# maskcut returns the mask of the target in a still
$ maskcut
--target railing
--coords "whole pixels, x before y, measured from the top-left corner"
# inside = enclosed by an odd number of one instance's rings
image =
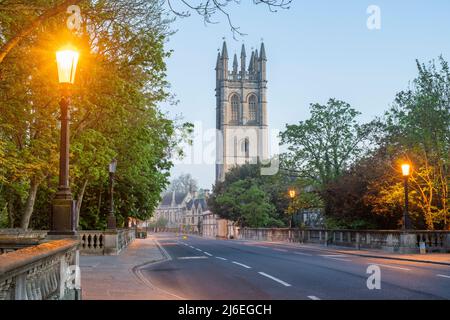
[[[76,240],[65,239],[53,241],[4,254],[0,256],[0,300],[24,300],[73,299],[77,297],[72,285],[72,280],[68,280],[67,276],[71,273],[69,266],[78,266],[77,249],[79,242]]]
[[[45,239],[47,231],[40,231],[17,229],[0,229],[0,254],[8,253],[13,251],[42,243]]]
[[[409,231],[405,232],[398,230],[340,230],[318,229],[300,229],[278,228],[240,228],[238,235],[238,239],[253,240],[274,241],[316,243],[320,244],[329,245],[352,247],[359,249],[380,249],[393,252],[418,252],[421,241],[425,244],[427,252],[450,252],[450,231]]]
[[[78,232],[81,244],[80,245],[80,250],[82,254],[88,254],[101,255],[104,253],[104,249],[105,245],[104,244],[105,237],[103,231],[94,230],[88,231],[89,230],[84,230]]]
[[[102,231],[94,230],[83,230],[78,232],[81,243],[80,246],[80,252],[84,255],[112,255],[119,254],[124,249],[133,241],[135,240],[136,229],[132,228],[130,229],[122,229]]]
[[[84,255],[114,255],[118,254],[130,244],[136,237],[136,229],[132,228],[130,229],[122,229],[102,231],[98,230],[86,230],[78,231],[78,236],[80,243],[80,253]],[[17,250],[37,245],[46,242],[47,231],[26,231],[19,229],[0,229],[0,254],[3,254]]]
[[[128,246],[131,242],[135,240],[136,234],[136,229],[132,228],[130,229],[121,229],[117,230],[118,240],[118,248],[119,252],[121,251]]]

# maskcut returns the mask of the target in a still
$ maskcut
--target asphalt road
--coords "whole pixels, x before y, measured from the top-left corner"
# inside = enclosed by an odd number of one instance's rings
[[[446,266],[395,260],[379,259],[340,254],[327,249],[304,247],[294,247],[287,245],[248,241],[207,239],[195,236],[189,236],[185,239],[174,234],[156,234],[157,241],[170,258],[163,262],[146,267],[140,271],[151,285],[174,299],[192,299],[199,300],[232,299],[242,300],[249,299],[310,299],[315,300],[342,299],[450,299],[450,267]],[[372,265],[378,265],[380,272],[380,289],[369,289],[367,285],[368,274],[366,269]]]

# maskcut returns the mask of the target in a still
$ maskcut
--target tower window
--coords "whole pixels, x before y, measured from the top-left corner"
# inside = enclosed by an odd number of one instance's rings
[[[233,95],[231,99],[231,120],[234,121],[238,121],[239,117],[239,98],[237,95]]]
[[[256,121],[257,119],[257,100],[255,95],[251,95],[249,99],[249,121]]]

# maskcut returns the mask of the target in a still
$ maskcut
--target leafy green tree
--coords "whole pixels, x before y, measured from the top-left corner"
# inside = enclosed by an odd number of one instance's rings
[[[208,204],[212,211],[222,217],[228,219],[235,221],[246,221],[242,206],[237,199],[238,195],[242,195],[246,199],[245,203],[255,202],[255,206],[262,205],[261,212],[268,212],[268,217],[262,216],[260,221],[265,221],[264,226],[271,227],[282,227],[288,225],[290,220],[290,216],[288,212],[291,201],[288,195],[288,189],[293,186],[302,191],[296,201],[296,212],[301,209],[322,207],[322,203],[317,193],[312,190],[307,190],[310,183],[306,180],[290,176],[283,172],[270,176],[261,176],[261,164],[245,164],[240,166],[236,166],[226,173],[224,181],[219,181],[214,185],[212,194],[208,199]],[[265,193],[264,198],[260,192]],[[254,208],[250,204],[249,208]]]
[[[394,104],[386,114],[386,142],[389,146],[390,153],[397,157],[398,161],[411,161],[413,170],[410,180],[412,188],[412,196],[415,201],[427,228],[432,230],[438,227],[450,228],[449,199],[450,173],[450,106],[449,102],[450,92],[450,72],[448,63],[440,56],[438,62],[432,61],[428,64],[422,64],[417,61],[418,75],[412,82],[408,89],[397,94]]]
[[[172,180],[171,184],[169,186],[168,191],[173,192],[173,191],[178,192],[185,193],[190,192],[194,192],[198,191],[198,184],[196,180],[189,173],[187,174],[182,174],[178,177]]]
[[[127,216],[149,217],[159,200],[159,194],[167,185],[168,172],[171,166],[170,153],[179,140],[174,131],[178,124],[166,118],[158,109],[158,103],[170,98],[167,88],[164,60],[170,55],[164,49],[165,39],[170,33],[162,8],[158,3],[137,1],[127,2],[98,1],[84,4],[83,13],[86,18],[81,29],[75,35],[62,30],[66,22],[66,15],[56,15],[42,22],[40,28],[33,31],[32,36],[22,39],[0,64],[2,79],[0,86],[0,160],[2,164],[0,196],[0,203],[8,207],[10,225],[23,227],[47,228],[52,198],[58,184],[59,133],[58,126],[60,93],[58,87],[54,54],[60,45],[69,41],[80,49],[81,55],[75,84],[71,93],[71,187],[77,199],[80,213],[80,224],[82,228],[100,228],[105,226],[105,218],[108,211],[107,196],[107,165],[115,156],[119,161],[116,189],[118,221],[125,221]],[[8,26],[6,20],[0,21],[5,28],[4,36],[12,35],[15,31],[7,29],[19,21],[26,22],[30,17],[23,14]]]
[[[363,153],[365,144],[375,131],[376,123],[362,124],[357,123],[357,117],[360,113],[353,108],[348,103],[331,98],[326,105],[317,104],[311,104],[310,111],[311,115],[309,119],[302,121],[298,124],[286,125],[286,130],[281,133],[281,143],[287,145],[289,151],[282,157],[283,166],[291,170],[298,171],[303,176],[317,182],[318,185],[322,187],[339,177],[346,168],[359,156]]]

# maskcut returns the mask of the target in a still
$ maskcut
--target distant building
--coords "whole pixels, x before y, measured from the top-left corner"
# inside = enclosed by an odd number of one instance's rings
[[[163,195],[161,203],[155,211],[154,217],[150,220],[157,221],[162,218],[167,221],[166,228],[178,228],[181,224],[183,220],[183,217],[186,211],[187,203],[192,199],[192,195],[189,193],[180,193],[175,191],[173,192],[168,192]]]
[[[188,193],[169,192],[164,194],[161,202],[155,212],[154,216],[152,217],[151,221],[157,221],[162,218],[167,221],[166,228],[185,230],[191,232],[200,232],[200,227],[203,213],[208,211],[207,206],[207,202],[208,190],[204,190],[206,191],[201,193],[193,192],[194,193],[186,192]]]

